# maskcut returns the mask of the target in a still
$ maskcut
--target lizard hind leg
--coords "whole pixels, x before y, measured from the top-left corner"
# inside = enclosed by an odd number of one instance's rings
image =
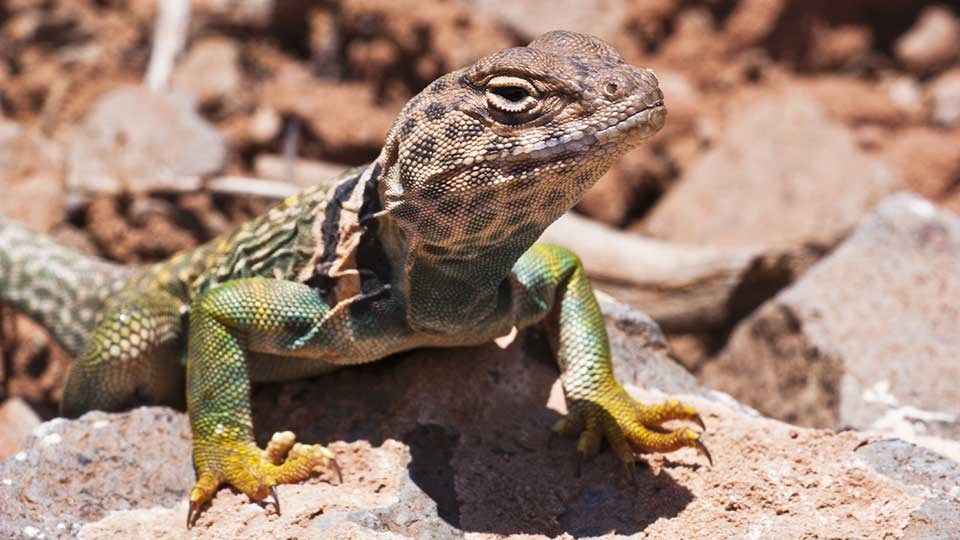
[[[63,391],[60,406],[62,416],[75,418],[91,410],[117,411],[139,403],[164,404],[182,408],[185,402],[184,391],[185,373],[180,361],[181,303],[176,297],[164,292],[129,291],[121,294],[109,301],[100,320],[88,339],[83,355],[72,364]]]

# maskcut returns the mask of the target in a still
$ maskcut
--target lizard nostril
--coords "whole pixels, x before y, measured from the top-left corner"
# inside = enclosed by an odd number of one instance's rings
[[[620,85],[615,81],[608,81],[604,87],[604,92],[608,97],[613,98],[617,96],[620,88]]]

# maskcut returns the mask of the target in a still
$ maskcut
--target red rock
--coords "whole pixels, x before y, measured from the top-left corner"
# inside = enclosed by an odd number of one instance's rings
[[[321,154],[345,162],[361,162],[375,158],[398,111],[378,106],[373,89],[369,85],[358,83],[346,83],[338,84],[320,81],[299,70],[285,70],[261,88],[261,103],[281,114],[299,117],[312,135],[317,138],[322,149]]]
[[[225,22],[256,27],[266,27],[271,21],[278,3],[274,0],[193,0],[191,10],[199,18],[208,18],[221,24]]]
[[[732,49],[741,49],[758,45],[774,31],[779,20],[789,3],[787,0],[744,0],[736,3],[735,7],[725,23],[724,30],[725,36]]]
[[[834,27],[828,24],[820,23],[812,25],[812,35],[810,51],[807,53],[809,57],[809,64],[816,69],[844,68],[858,61],[863,61],[871,54],[872,36],[870,28],[865,25],[843,25]]]
[[[893,91],[880,85],[858,78],[847,76],[835,76],[825,75],[802,82],[818,100],[820,105],[831,117],[851,126],[857,126],[867,124],[889,127],[898,127],[913,123],[920,123],[923,119],[923,109],[914,103],[903,103],[895,99]]]
[[[40,419],[30,406],[21,399],[16,397],[5,400],[0,406],[0,460],[6,459],[18,451],[23,440],[30,431],[40,424]]]
[[[367,75],[379,89],[384,89],[387,98],[405,101],[411,92],[415,92],[447,71],[469,65],[479,57],[516,44],[515,40],[504,26],[482,15],[463,2],[433,2],[427,10],[419,0],[352,0],[343,3],[338,13],[340,31],[345,34],[361,36],[350,45],[381,42],[387,47],[378,46],[375,54],[388,56],[379,69]],[[351,61],[348,70],[367,71],[368,66]]]
[[[890,163],[909,189],[925,197],[938,202],[949,195],[960,175],[960,128],[950,131],[925,127],[919,127],[898,131],[894,137],[884,137],[885,146],[879,154]]]
[[[11,339],[11,345],[6,352],[9,371],[5,374],[4,384],[10,396],[23,398],[33,404],[42,414],[49,415],[56,410],[54,406],[66,377],[69,360],[60,348],[52,344],[47,332],[35,322],[24,315],[12,314],[15,339]]]
[[[672,20],[682,6],[682,2],[678,0],[647,0],[643,2],[626,2],[626,12],[623,18],[622,27],[627,30],[618,34],[612,43],[622,53],[629,63],[634,64],[640,63],[643,56],[637,45],[638,38],[650,43],[659,43],[665,38],[669,31]]]
[[[689,65],[694,66],[693,61],[698,58],[705,59],[715,56],[714,42],[718,34],[714,18],[709,10],[701,6],[696,7],[689,7],[678,13],[673,23],[674,29],[670,36],[662,46],[661,58],[676,62],[676,65]]]
[[[196,112],[192,99],[181,93],[155,94],[143,87],[127,86],[113,91],[100,99],[71,139],[68,158],[67,183],[71,189],[88,192],[116,193],[122,191],[141,193],[155,191],[191,191],[199,188],[201,178],[223,169],[226,158],[226,147],[220,134]]]
[[[813,246],[830,246],[844,236],[883,196],[896,188],[898,182],[888,165],[861,152],[847,128],[829,119],[817,101],[801,91],[784,91],[732,102],[725,126],[717,132],[714,145],[701,160],[692,166],[654,208],[645,224],[651,235],[673,241],[720,245]]]
[[[530,0],[522,2],[507,0],[466,0],[468,4],[480,15],[499,21],[513,30],[525,40],[529,41],[545,32],[561,29],[586,33],[611,41],[620,29],[620,24],[627,9],[625,0]]]
[[[666,97],[669,119],[663,130],[653,139],[652,144],[669,144],[675,138],[694,134],[698,128],[703,105],[703,94],[689,77],[678,71],[667,69],[657,69],[656,73],[659,84]],[[649,147],[649,143],[643,147]]]
[[[960,22],[950,9],[942,6],[931,6],[924,9],[914,26],[896,41],[894,48],[895,56],[908,68],[920,74],[938,70],[953,63],[960,55]]]
[[[0,182],[3,186],[3,196],[0,200],[0,214],[19,221],[36,232],[50,232],[63,218],[64,195],[61,187],[63,160],[62,152],[58,145],[44,136],[37,129],[23,128],[14,123],[0,120]]]
[[[173,82],[178,87],[182,88],[200,103],[205,104],[226,99],[238,92],[242,83],[239,65],[239,51],[235,41],[221,38],[209,38],[193,44],[183,61],[178,64],[174,72]]]
[[[546,344],[529,334],[504,350],[494,346],[414,352],[401,359],[343,371],[311,381],[262,387],[254,393],[261,437],[277,428],[291,428],[309,440],[330,441],[345,474],[342,486],[328,470],[301,484],[279,486],[282,516],[269,504],[250,504],[245,497],[223,488],[188,533],[184,527],[185,495],[192,481],[186,416],[160,408],[143,408],[121,414],[92,413],[72,422],[57,420],[35,430],[20,454],[0,464],[0,496],[6,505],[0,535],[42,534],[47,538],[257,538],[263,540],[298,538],[455,538],[467,533],[474,538],[623,537],[725,539],[750,535],[775,538],[826,537],[881,538],[932,526],[954,531],[960,524],[950,489],[960,478],[960,466],[903,442],[875,441],[875,436],[797,428],[758,416],[724,396],[702,389],[669,358],[665,340],[648,317],[604,301],[620,378],[637,397],[656,402],[667,393],[680,397],[701,409],[709,429],[705,437],[718,466],[708,469],[693,450],[645,458],[648,464],[637,470],[637,487],[630,487],[614,458],[608,452],[585,464],[578,479],[573,441],[557,440],[548,448],[548,428],[562,409],[556,370],[545,357]]]
[[[932,443],[941,450],[960,457],[960,394],[956,393],[960,372],[955,353],[960,349],[960,333],[955,332],[960,315],[960,218],[914,195],[900,194],[889,198],[834,252],[738,326],[723,353],[702,371],[702,380],[775,417],[808,426],[889,430],[923,443],[931,436],[954,441]]]
[[[304,187],[319,185],[332,185],[334,180],[349,168],[341,164],[316,160],[300,159],[289,160],[283,156],[271,154],[258,154],[254,161],[254,170],[257,177],[261,178],[285,181]]]
[[[931,107],[931,115],[934,122],[946,127],[960,127],[960,68],[955,68],[941,75],[930,84],[928,94]]]
[[[3,518],[0,522],[0,537],[11,538],[38,537],[41,533],[47,538],[75,538],[84,523],[98,519],[108,511],[164,505],[173,506],[182,500],[193,476],[189,448],[190,440],[186,416],[167,409],[136,409],[121,415],[110,415],[100,412],[91,413],[75,421],[56,419],[42,424],[33,430],[18,453],[0,464],[0,497],[4,502]]]
[[[624,226],[634,211],[644,203],[644,199],[652,199],[653,194],[659,190],[659,186],[665,183],[669,168],[662,158],[655,155],[650,146],[642,146],[628,153],[585,194],[577,206],[577,210],[596,220],[614,226]]]

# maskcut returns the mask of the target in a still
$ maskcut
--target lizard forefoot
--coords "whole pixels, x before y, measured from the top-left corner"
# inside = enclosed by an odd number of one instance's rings
[[[611,387],[593,390],[588,397],[569,400],[569,413],[554,425],[553,431],[566,436],[579,436],[577,447],[580,457],[580,462],[598,452],[603,441],[607,441],[628,472],[631,483],[635,485],[634,466],[637,453],[666,453],[685,447],[695,448],[704,455],[712,467],[712,457],[697,432],[685,427],[667,431],[660,426],[667,421],[678,420],[693,422],[703,428],[704,424],[699,414],[693,407],[674,400],[651,406],[642,404],[627,394],[625,390],[614,382]]]
[[[289,431],[274,433],[266,448],[262,450],[254,444],[248,443],[219,444],[215,443],[195,445],[195,461],[198,465],[199,478],[190,492],[187,527],[191,526],[202,505],[211,499],[221,484],[226,483],[244,493],[252,500],[264,500],[269,494],[273,498],[278,514],[280,509],[276,491],[276,484],[296,483],[309,477],[316,466],[333,466],[341,483],[342,477],[333,452],[321,445],[309,445],[296,443],[294,434]]]

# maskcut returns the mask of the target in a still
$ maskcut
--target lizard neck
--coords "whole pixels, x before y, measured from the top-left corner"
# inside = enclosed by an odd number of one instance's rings
[[[382,245],[394,267],[394,286],[400,289],[405,297],[408,322],[415,330],[432,333],[450,333],[473,327],[498,311],[498,305],[506,301],[510,291],[509,276],[516,261],[537,239],[552,219],[532,208],[513,211],[515,219],[504,219],[505,206],[496,203],[505,197],[494,187],[487,193],[473,193],[468,197],[461,197],[454,193],[430,193],[429,182],[420,182],[422,189],[408,190],[411,182],[402,176],[413,172],[402,161],[392,160],[392,153],[387,145],[377,162],[382,172],[377,191],[381,209],[378,231]],[[423,174],[423,166],[415,170]]]
[[[510,291],[509,276],[516,261],[538,238],[539,234],[505,239],[503,244],[453,246],[449,244],[433,242],[412,231],[400,227],[396,220],[388,219],[388,225],[381,228],[381,237],[384,245],[394,253],[388,258],[399,262],[396,285],[406,299],[407,319],[413,329],[431,333],[456,333],[476,326],[499,310]]]

